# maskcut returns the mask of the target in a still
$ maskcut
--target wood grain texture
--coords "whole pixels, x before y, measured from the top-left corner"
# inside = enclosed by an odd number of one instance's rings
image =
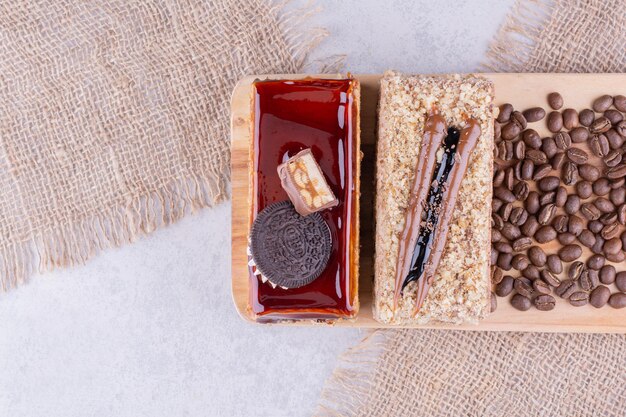
[[[246,320],[253,321],[247,312],[248,296],[248,274],[246,250],[248,230],[248,169],[251,129],[250,86],[255,78],[300,78],[296,75],[259,75],[244,77],[234,88],[231,105],[231,160],[232,198],[232,294],[238,313]],[[511,102],[516,109],[522,110],[529,107],[542,106],[547,109],[545,98],[549,92],[558,91],[564,96],[565,108],[570,107],[579,110],[590,107],[593,99],[602,94],[626,94],[626,74],[482,74],[495,82],[496,104]],[[437,328],[498,331],[588,332],[626,333],[626,309],[617,310],[609,307],[595,309],[589,305],[576,308],[557,298],[557,307],[548,313],[533,309],[522,313],[512,308],[506,299],[498,298],[498,309],[478,325],[448,325],[437,323],[421,326],[401,326],[415,328]],[[361,186],[361,240],[359,293],[361,307],[357,318],[352,321],[338,321],[334,326],[378,328],[399,326],[384,325],[372,319],[373,243],[373,223],[376,113],[380,75],[355,75],[361,81],[361,141],[363,154]],[[543,121],[530,125],[543,136],[549,134]],[[554,242],[542,246],[547,253],[554,253],[558,243]],[[282,323],[279,325],[312,325],[307,321],[301,322]],[[615,266],[618,270],[626,270],[626,262]],[[585,247],[584,257],[589,254]],[[327,75],[319,77],[335,78]]]

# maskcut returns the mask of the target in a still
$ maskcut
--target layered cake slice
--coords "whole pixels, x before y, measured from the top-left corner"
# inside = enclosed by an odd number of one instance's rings
[[[377,156],[376,235],[374,315],[379,322],[397,324],[424,323],[435,321],[456,323],[475,322],[484,317],[489,309],[491,293],[489,271],[490,245],[490,215],[494,113],[492,83],[484,78],[473,76],[408,76],[389,72],[381,81]]]
[[[257,80],[253,85],[252,107],[253,111],[253,137],[250,146],[250,171],[249,279],[249,312],[258,322],[301,319],[324,321],[354,317],[358,310],[359,208],[360,143],[359,134],[359,82],[354,79],[323,79],[306,78],[289,80]]]

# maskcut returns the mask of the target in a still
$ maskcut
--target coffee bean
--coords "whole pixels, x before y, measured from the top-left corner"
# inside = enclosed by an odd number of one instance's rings
[[[502,270],[507,271],[511,270],[512,266],[511,265],[512,258],[512,254],[508,253],[499,253],[497,260],[496,265],[502,269]]]
[[[565,203],[564,209],[566,213],[572,215],[576,213],[577,213],[580,208],[580,198],[578,195],[572,194],[570,196],[569,194]]]
[[[626,138],[626,121],[621,121],[623,122],[618,123],[615,127],[616,132],[623,137]]]
[[[499,107],[499,113],[497,119],[498,123],[505,123],[509,121],[512,113],[514,109],[512,105],[509,103],[505,103]]]
[[[588,303],[589,295],[585,292],[581,291],[577,291],[577,292],[572,293],[569,299],[570,304],[573,306],[577,307],[586,305]]]
[[[626,271],[622,271],[622,272],[617,273],[615,279],[615,284],[618,290],[624,292],[626,292]]]
[[[557,232],[552,226],[546,225],[540,227],[536,232],[534,236],[536,241],[541,244],[549,242],[557,238]]]
[[[611,189],[617,189],[623,187],[626,183],[626,178],[619,178],[615,179],[610,179],[610,183]]]
[[[544,164],[538,165],[535,169],[532,178],[533,180],[538,181],[546,177],[551,172],[552,168],[551,164],[546,163]]]
[[[539,210],[541,206],[540,207],[539,198],[539,194],[535,191],[531,191],[528,195],[525,202],[525,207],[529,214],[536,214]]]
[[[522,274],[523,278],[528,279],[526,280],[533,281],[539,279],[541,275],[541,271],[535,266],[531,264],[528,266],[522,272]]]
[[[602,254],[604,253],[606,255],[603,250],[603,247],[605,243],[605,241],[602,237],[598,235],[596,238],[594,245],[590,248],[593,253],[598,254]]]
[[[608,119],[611,123],[611,124],[615,125],[624,120],[624,117],[621,112],[618,111],[613,109],[607,109],[603,114],[604,117]]]
[[[540,226],[535,217],[530,215],[529,215],[526,221],[521,227],[521,233],[525,236],[529,237],[533,237],[536,233]]]
[[[555,229],[558,233],[564,233],[568,232],[568,217],[565,215],[559,215],[554,217],[554,220],[552,224]],[[573,238],[572,241],[575,239],[575,235],[571,234]]]
[[[511,213],[509,220],[512,224],[519,226],[524,224],[528,217],[528,215],[526,211],[521,207],[515,207]]]
[[[492,228],[494,228],[498,230],[502,229],[504,225],[504,221],[500,215],[496,213],[492,213],[492,220],[491,225],[492,223]]]
[[[548,158],[545,153],[539,150],[535,149],[528,149],[526,152],[526,158],[533,162],[534,164],[538,165],[547,163],[548,159]]]
[[[554,176],[548,176],[544,178],[543,178],[539,181],[537,185],[540,190],[546,192],[555,190],[559,187],[560,183],[560,181],[558,177]]]
[[[620,239],[622,242],[622,250],[626,250],[626,231],[625,231],[621,234]]]
[[[609,298],[608,303],[612,308],[619,309],[626,307],[626,294],[622,293],[613,293]]]
[[[516,254],[513,258],[511,262],[512,267],[517,270],[519,271],[523,271],[525,269],[529,266],[529,259],[526,255],[520,254]]]
[[[603,197],[599,197],[592,203],[603,213],[607,213],[611,212],[615,210],[615,207],[613,203],[609,200]]]
[[[618,219],[617,213],[613,212],[611,213],[605,213],[600,217],[598,221],[604,226],[613,225],[611,224],[617,223]]]
[[[493,313],[497,308],[497,298],[495,293],[493,292],[491,293],[490,302],[490,312]]]
[[[512,247],[509,243],[505,242],[496,242],[493,246],[498,252],[503,253],[512,253],[513,251]]]
[[[622,95],[616,95],[613,99],[613,104],[616,109],[622,112],[626,112],[626,97]]]
[[[536,149],[540,148],[542,143],[541,139],[539,135],[535,130],[531,129],[526,129],[522,134],[522,138],[524,142],[528,148]]]
[[[553,296],[547,294],[543,294],[538,296],[534,300],[534,304],[537,309],[541,311],[549,311],[555,309],[556,301]]]
[[[579,121],[581,125],[589,127],[593,122],[595,118],[595,116],[594,112],[590,109],[583,109],[579,114]]]
[[[610,120],[603,116],[598,118],[589,126],[590,133],[603,133],[609,130],[612,126]]]
[[[524,181],[519,181],[515,186],[513,190],[514,197],[518,200],[523,201],[528,197],[529,193],[529,184]]]
[[[605,265],[600,269],[599,274],[599,279],[602,284],[609,285],[613,284],[615,282],[616,274],[616,270],[614,266],[612,265]]]
[[[564,207],[568,197],[567,190],[564,186],[559,186],[559,187],[556,192],[555,200],[554,204],[558,207]]]
[[[491,232],[491,242],[494,243],[500,241],[502,238],[502,236],[499,230],[493,229]]]
[[[605,286],[601,285],[595,288],[591,293],[589,299],[589,303],[596,308],[600,308],[604,306],[608,301],[611,294],[609,288]]]
[[[504,184],[506,188],[510,191],[512,191],[514,187],[515,183],[515,175],[513,167],[509,167],[505,172],[505,179]]]
[[[491,283],[495,285],[502,281],[503,277],[503,273],[501,269],[494,265],[492,266],[491,267]]]
[[[523,161],[518,161],[514,166],[514,173],[515,177],[517,180],[521,180],[521,167],[523,163]]]
[[[583,216],[589,220],[596,220],[600,217],[601,213],[599,209],[594,205],[591,203],[584,203],[581,207],[580,211],[583,215]]]
[[[614,205],[619,206],[626,202],[626,190],[622,187],[620,188],[616,188],[611,190],[609,194],[609,198]]]
[[[510,241],[516,240],[520,237],[522,233],[521,234],[520,228],[510,223],[504,223],[502,228],[500,230],[502,236]]]
[[[606,156],[610,152],[610,147],[608,139],[605,135],[600,133],[601,134],[594,134],[590,137],[589,141],[589,145],[594,155],[601,158]]]
[[[536,279],[538,280],[533,281],[532,287],[535,294],[550,294],[551,292],[551,288],[547,283],[540,279]]]
[[[543,267],[546,263],[547,259],[545,252],[538,246],[531,246],[528,251],[528,257],[530,261],[534,265],[539,267]]]
[[[622,243],[620,239],[618,238],[614,238],[606,240],[603,246],[603,250],[605,254],[615,254],[621,251],[622,249]]]
[[[606,176],[610,179],[614,179],[621,178],[625,176],[626,176],[626,164],[622,163],[614,167],[610,168],[606,171]]]
[[[548,114],[547,123],[547,127],[550,132],[555,133],[560,131],[563,127],[563,118],[561,113],[557,111],[553,111]]]
[[[505,173],[503,170],[497,169],[496,169],[494,173],[493,180],[493,187],[499,187],[503,185]]]
[[[609,95],[603,95],[594,100],[594,101],[592,105],[593,110],[596,112],[600,113],[605,111],[610,107],[613,102],[613,98]]]
[[[548,103],[551,108],[555,110],[559,110],[563,105],[563,99],[561,95],[557,92],[553,92],[548,94],[547,99]]]
[[[514,194],[506,188],[502,187],[498,187],[494,189],[494,196],[506,203],[511,203],[515,201],[516,199]]]
[[[594,254],[589,259],[588,257],[587,264],[586,262],[588,268],[594,270],[598,271],[599,270],[604,266],[605,262],[605,258],[601,255]]]
[[[578,195],[581,199],[585,199],[589,198],[592,194],[592,192],[593,192],[591,183],[587,181],[580,181],[576,183],[576,191]]]
[[[577,261],[572,263],[569,267],[568,272],[568,279],[575,281],[579,279],[582,273],[586,268],[583,262],[579,261]]]
[[[580,246],[576,244],[569,244],[571,245],[566,245],[559,249],[558,254],[562,261],[566,262],[570,262],[575,260],[579,258],[582,254],[582,250]]]
[[[553,137],[553,139],[557,148],[562,150],[564,151],[568,149],[570,147],[572,143],[570,135],[566,132],[557,132]]]
[[[519,294],[515,294],[511,299],[510,304],[516,309],[522,311],[526,311],[530,309],[531,307],[531,301],[530,299]]]
[[[588,160],[588,154],[583,150],[579,148],[573,147],[572,147],[568,149],[566,153],[568,158],[573,162],[577,164],[583,164],[587,162]]]
[[[496,287],[495,291],[497,295],[501,297],[505,297],[509,295],[512,291],[515,280],[512,276],[507,275],[502,278],[502,279],[496,286]]]
[[[578,241],[585,246],[589,248],[590,248],[595,244],[596,240],[596,236],[590,231],[585,229],[585,230],[580,231],[582,232],[577,236]]]
[[[541,208],[537,216],[537,219],[540,225],[546,225],[550,223],[554,217],[554,216],[556,212],[556,208],[555,204],[547,204]]]
[[[547,138],[542,139],[542,145],[541,149],[548,159],[552,158],[555,155],[559,152],[559,148],[558,148],[554,139],[549,137],[545,137]]]
[[[567,228],[569,233],[571,233],[575,236],[579,236],[583,230],[584,226],[584,221],[579,217],[575,215],[571,215],[568,219],[568,226]]]
[[[562,298],[566,299],[570,297],[575,291],[576,293],[576,285],[574,281],[568,279],[561,282],[561,283],[555,290],[555,294]]]
[[[525,156],[525,148],[526,150],[525,144],[523,141],[519,141],[515,143],[513,154],[514,152],[514,157],[519,160],[523,160]]]
[[[592,182],[597,180],[600,176],[600,172],[598,168],[590,164],[583,164],[578,167],[578,172],[581,178],[585,179],[584,180]]]
[[[616,238],[620,235],[621,229],[618,223],[617,222],[615,223],[609,224],[603,227],[601,234],[602,238],[606,240],[610,240]]]
[[[513,242],[512,246],[514,251],[518,252],[523,251],[530,247],[532,244],[532,240],[528,237],[520,237]]]
[[[490,265],[495,265],[497,262],[499,254],[498,251],[491,247],[490,256]]]
[[[510,203],[506,203],[504,204],[503,204],[499,211],[499,213],[503,220],[505,222],[509,221],[509,217],[514,206]]]
[[[571,139],[573,143],[583,143],[587,141],[589,136],[589,132],[587,128],[580,126],[575,128],[569,132],[570,136]]]
[[[497,146],[497,154],[499,158],[505,161],[507,161],[507,157],[506,153],[507,147],[505,142],[500,142]]]
[[[562,233],[558,234],[558,240],[561,245],[568,245],[574,243],[576,239],[576,236],[571,233],[567,232],[566,233]]]
[[[501,138],[501,124],[496,121],[494,123],[494,139],[496,144],[500,142]],[[494,147],[495,152],[494,153],[494,157],[496,158],[498,157],[497,148],[498,147]]]
[[[533,287],[530,285],[519,279],[516,279],[514,284],[514,288],[517,293],[529,298],[533,296],[534,292]]]
[[[617,218],[618,222],[622,225],[626,225],[626,204],[622,204],[618,207],[617,212]]]
[[[563,114],[563,124],[566,129],[570,130],[578,126],[579,125],[579,121],[578,114],[575,109],[570,108],[568,108],[563,111],[562,116]]]
[[[524,180],[529,180],[532,178],[534,169],[534,164],[530,161],[526,159],[526,160],[522,161],[521,170],[521,179]]]
[[[626,255],[624,252],[620,251],[614,254],[605,254],[607,261],[619,264],[625,261],[626,259]]]
[[[547,260],[546,263],[548,270],[554,274],[558,274],[562,273],[563,269],[563,265],[562,262],[558,256],[554,254],[552,254],[547,256]],[[546,282],[550,283],[552,286],[553,284],[544,277],[543,277]]]
[[[604,133],[609,143],[610,148],[613,150],[621,150],[620,148],[624,145],[625,139],[625,138],[620,135],[615,129],[609,129],[608,131]]]
[[[502,127],[501,132],[501,136],[503,140],[509,141],[514,139],[521,133],[522,129],[518,124],[513,122],[509,122]]]
[[[513,159],[513,143],[510,141],[506,141],[508,142],[504,142],[504,145],[505,155],[503,159],[506,161],[509,161]]]
[[[563,165],[562,173],[562,177],[564,184],[569,185],[573,185],[577,183],[579,175],[579,171],[578,167],[574,162],[566,161]]]
[[[520,126],[522,130],[526,128],[527,126],[527,121],[522,112],[517,111],[513,111],[511,115],[511,119],[510,121],[515,123]]]
[[[501,200],[494,198],[493,197],[491,207],[492,205],[492,213],[495,212],[497,212],[503,204],[503,203]]]
[[[559,152],[553,156],[550,162],[552,169],[557,170],[561,169],[561,168],[566,161],[566,156],[564,152]]]
[[[525,117],[526,121],[532,123],[532,122],[536,122],[541,120],[545,117],[546,113],[544,109],[540,107],[534,107],[523,111],[523,116]]]
[[[605,178],[599,178],[599,179],[595,181],[592,185],[592,189],[594,194],[601,196],[607,195],[610,191],[609,181]]]
[[[559,286],[561,282],[557,276],[553,272],[546,269],[545,269],[541,271],[541,279],[546,283],[553,287],[557,287]],[[559,263],[559,265],[563,265],[561,264]]]
[[[579,284],[582,290],[586,291],[590,291],[599,285],[598,271],[591,269],[584,269],[581,274],[579,278]]]

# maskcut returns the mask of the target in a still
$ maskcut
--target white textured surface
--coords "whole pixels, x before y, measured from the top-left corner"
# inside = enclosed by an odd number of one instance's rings
[[[0,416],[95,417],[124,416],[309,416],[325,380],[333,368],[337,355],[364,335],[360,330],[325,328],[285,328],[250,326],[238,319],[230,298],[230,203],[189,218],[126,247],[105,252],[85,266],[34,277],[29,284],[7,294],[0,294]],[[327,27],[333,35],[320,46],[314,58],[331,54],[348,53],[348,71],[377,73],[388,68],[414,72],[475,71],[488,43],[513,0],[433,1],[351,1],[317,1],[326,10],[314,17],[310,25]]]

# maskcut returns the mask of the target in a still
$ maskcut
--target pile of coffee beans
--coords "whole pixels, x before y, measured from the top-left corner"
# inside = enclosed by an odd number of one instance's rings
[[[614,308],[626,308],[626,271],[617,271],[613,264],[620,266],[626,258],[626,119],[626,96],[604,95],[593,101],[591,108],[578,111],[564,107],[562,94],[555,92],[548,95],[549,112],[539,106],[519,111],[510,104],[501,105],[495,126],[495,162],[493,182],[491,271],[495,294],[500,297],[510,297],[510,302],[517,310],[526,311],[533,307],[543,311],[555,309],[556,297],[564,298],[574,307],[589,305],[598,308],[608,305]],[[529,124],[545,121],[550,136],[543,137]],[[492,311],[497,307],[496,297],[492,293]]]

